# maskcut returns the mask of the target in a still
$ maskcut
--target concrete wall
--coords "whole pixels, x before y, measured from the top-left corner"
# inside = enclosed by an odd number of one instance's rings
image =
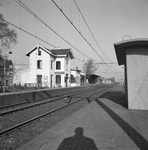
[[[50,98],[52,96],[59,95],[63,94],[63,95],[69,92],[75,91],[79,91],[81,89],[85,89],[90,88],[91,85],[87,86],[83,86],[83,87],[81,86],[77,87],[61,88],[48,89],[38,90],[31,91],[27,92],[28,91],[24,92],[19,92],[4,94],[0,94],[0,100],[2,105],[0,106],[7,105],[11,105],[11,103],[17,103],[29,101],[34,101],[40,99],[46,98]]]
[[[127,49],[126,50],[126,60],[127,76],[126,81],[127,79],[127,85],[128,105],[129,109],[135,109],[148,110],[148,47],[141,46],[137,46],[135,47],[130,47]]]

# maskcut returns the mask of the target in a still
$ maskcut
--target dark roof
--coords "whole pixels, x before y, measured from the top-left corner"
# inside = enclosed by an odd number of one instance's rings
[[[80,72],[82,71],[78,69],[71,69],[71,71],[75,71]]]
[[[58,55],[67,55],[69,53],[70,49],[52,49],[54,50],[50,50],[53,54]]]
[[[127,47],[136,46],[148,46],[148,39],[142,38],[138,39],[132,39],[123,41],[116,43],[114,43],[114,46],[118,62],[119,65],[121,65],[125,64],[126,56],[126,51]]]
[[[48,53],[54,56],[65,56],[70,55],[71,59],[74,59],[74,56],[70,48],[68,49],[50,49],[43,47],[39,44],[38,43],[35,47],[28,52],[27,51],[26,56],[29,56],[30,54],[31,53],[38,48],[43,50]]]
[[[92,78],[96,77],[94,78],[101,77],[99,75],[91,74],[89,75],[85,75],[88,77],[94,77]]]
[[[63,55],[67,56],[69,54],[71,58],[74,58],[73,54],[71,50],[72,49],[53,49],[51,50],[47,49],[53,53],[51,54],[54,54],[58,56]]]

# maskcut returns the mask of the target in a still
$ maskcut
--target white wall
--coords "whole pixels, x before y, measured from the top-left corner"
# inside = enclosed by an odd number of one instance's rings
[[[28,83],[36,83],[36,79],[37,69],[37,50],[36,50],[32,52],[29,57],[31,58],[29,58],[30,64],[30,77],[28,81]]]
[[[76,70],[71,70],[71,75],[73,75],[75,79],[75,83],[71,83],[71,86],[80,86],[81,85],[80,76],[80,72]]]
[[[55,78],[54,74],[55,66],[54,57],[52,57],[53,63],[53,68],[51,71],[51,55],[44,51],[45,50],[39,49],[41,50],[41,54],[42,55],[38,56],[38,47],[37,49],[33,51],[30,55],[30,79],[29,83],[37,83],[37,75],[42,75],[42,82],[43,86],[47,86],[50,87],[51,85],[51,75],[53,75],[53,79],[52,86],[54,86],[55,82]],[[42,67],[41,69],[37,69],[37,60],[42,60]],[[45,82],[45,77],[47,79],[46,81],[48,82]]]
[[[38,46],[37,49],[30,53],[30,78],[29,83],[37,83],[37,75],[42,75],[42,83],[44,83],[44,77],[47,77],[48,79],[48,85],[50,88],[51,84],[51,74],[52,76],[52,87],[54,87],[56,83],[55,83],[56,78],[54,77],[58,74],[59,75],[61,75],[61,86],[64,87],[66,86],[65,79],[67,73],[68,75],[67,86],[70,86],[70,82],[69,82],[70,77],[71,61],[70,63],[71,59],[68,55],[68,57],[61,57],[63,58],[58,57],[54,57],[49,54],[43,50],[41,48],[41,56],[38,56]],[[42,60],[42,69],[37,69],[37,60]],[[61,62],[61,69],[57,70],[56,69],[56,62],[59,61]],[[53,68],[51,71],[51,58],[53,61]],[[68,61],[68,64],[65,62]]]

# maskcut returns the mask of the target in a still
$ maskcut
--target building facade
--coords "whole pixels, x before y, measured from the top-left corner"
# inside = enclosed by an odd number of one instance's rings
[[[72,53],[71,49],[55,49],[50,51],[52,52],[52,53],[56,55],[55,64],[55,72],[54,70],[55,76],[55,83],[56,87],[67,87],[71,86],[70,78],[71,70],[70,71],[71,67],[71,59],[74,59],[73,53]]]
[[[81,84],[81,74],[80,76],[81,71],[81,69],[80,71],[77,67],[76,69],[71,69],[71,86],[80,86]]]
[[[51,50],[41,46],[39,44],[36,46],[27,53],[26,56],[28,56],[30,61],[30,76],[29,83],[36,83],[38,87],[66,87],[70,86],[70,65],[70,60],[74,58],[71,49],[53,49]]]
[[[11,60],[6,59],[1,56],[0,57],[0,86],[12,86],[13,84],[13,64]]]

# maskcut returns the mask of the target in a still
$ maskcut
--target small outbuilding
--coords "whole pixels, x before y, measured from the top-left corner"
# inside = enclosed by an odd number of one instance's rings
[[[93,74],[89,74],[91,75],[86,75],[86,79],[88,79],[88,82],[91,84],[96,84],[94,83],[98,82],[99,79],[98,79],[100,76]]]
[[[120,65],[124,65],[125,73],[125,85],[127,98],[128,106],[129,109],[133,109],[148,110],[148,39],[129,39],[131,40],[127,40],[116,43],[114,45],[115,50],[119,66]]]

